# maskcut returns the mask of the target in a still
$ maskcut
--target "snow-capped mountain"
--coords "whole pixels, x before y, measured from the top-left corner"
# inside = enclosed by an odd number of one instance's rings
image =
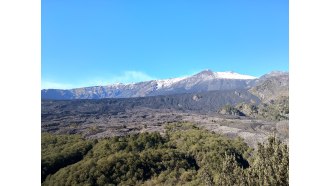
[[[221,79],[256,79],[256,77],[248,75],[244,75],[233,72],[216,72],[214,73],[216,77],[216,78]]]
[[[154,80],[157,85],[157,90],[162,89],[167,89],[173,87],[177,85],[182,86],[186,85],[186,89],[190,89],[187,87],[191,87],[199,82],[216,80],[221,79],[231,79],[244,80],[248,80],[257,79],[257,78],[252,76],[239,74],[234,72],[213,72],[210,70],[205,70],[193,76],[187,77],[174,78],[161,80]]]
[[[183,78],[175,78],[160,80],[155,80],[155,81],[157,84],[157,89],[167,88],[180,81],[184,79],[186,79],[186,77],[181,77]]]
[[[100,86],[86,87],[67,90],[55,89],[46,89],[42,90],[42,99],[89,99],[112,98],[120,98],[139,97],[174,94],[185,93],[204,92],[206,91],[221,90],[247,89],[253,86],[258,78],[252,76],[240,74],[233,72],[214,72],[210,70],[205,70],[191,76],[167,79],[142,82],[129,84],[115,84],[104,86]]]

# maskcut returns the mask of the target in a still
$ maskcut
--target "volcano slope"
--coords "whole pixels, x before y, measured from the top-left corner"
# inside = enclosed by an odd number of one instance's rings
[[[257,143],[266,140],[268,136],[275,133],[279,137],[286,143],[288,140],[288,120],[276,121],[272,119],[257,117],[247,114],[218,113],[222,107],[228,105],[235,106],[240,104],[253,105],[259,105],[263,103],[261,98],[256,94],[248,90],[228,90],[226,91],[213,91],[197,93],[157,96],[134,98],[118,98],[91,100],[42,100],[42,113],[41,117],[42,123],[41,128],[43,132],[49,132],[57,134],[80,134],[86,138],[91,139],[96,139],[115,136],[120,136],[137,133],[150,132],[157,132],[164,133],[164,127],[166,123],[190,122],[208,130],[234,138],[238,136],[243,138],[249,146],[256,147]]]

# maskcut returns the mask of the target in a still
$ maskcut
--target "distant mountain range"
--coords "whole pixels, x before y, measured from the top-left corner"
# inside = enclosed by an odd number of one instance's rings
[[[186,77],[160,80],[155,80],[129,84],[114,84],[106,86],[100,86],[86,87],[66,90],[58,89],[45,89],[41,90],[42,99],[62,100],[73,99],[91,99],[114,98],[125,98],[142,97],[162,95],[168,95],[186,93],[196,93],[213,91],[244,90],[248,90],[261,99],[265,99],[269,95],[278,93],[275,91],[280,90],[285,93],[288,92],[288,73],[286,72],[275,71],[267,74],[259,78],[247,75],[244,75],[233,72],[214,72],[210,70],[205,70],[194,75]]]

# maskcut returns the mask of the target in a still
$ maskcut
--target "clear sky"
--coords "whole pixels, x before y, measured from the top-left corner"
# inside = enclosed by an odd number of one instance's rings
[[[127,0],[42,0],[42,31],[42,54],[41,58],[42,68],[42,88],[71,88],[84,86],[101,85],[119,82],[125,83],[143,81],[153,79],[161,79],[191,75],[205,69],[210,69],[214,71],[233,71],[258,77],[273,70],[279,70],[288,71],[289,40],[289,23],[288,0],[237,0],[233,1],[225,0]]]

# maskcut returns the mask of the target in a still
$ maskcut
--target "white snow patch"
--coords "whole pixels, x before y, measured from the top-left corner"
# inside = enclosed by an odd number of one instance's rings
[[[230,72],[230,71],[228,72],[214,72],[215,77],[219,79],[255,79],[258,78],[253,76],[240,74],[234,72]]]
[[[178,78],[165,79],[161,80],[156,80],[157,85],[157,89],[159,89],[169,87],[178,82],[186,78],[187,77],[180,77]]]

